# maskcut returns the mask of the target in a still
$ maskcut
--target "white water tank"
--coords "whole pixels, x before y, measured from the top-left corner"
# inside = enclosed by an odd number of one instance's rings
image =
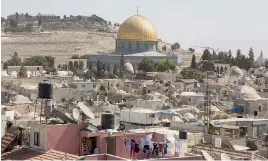
[[[215,147],[220,148],[221,148],[222,139],[220,138],[215,138]]]
[[[53,104],[53,100],[52,99],[48,99],[44,101],[45,103],[44,108],[44,112],[45,116],[50,116],[50,115],[52,112]]]

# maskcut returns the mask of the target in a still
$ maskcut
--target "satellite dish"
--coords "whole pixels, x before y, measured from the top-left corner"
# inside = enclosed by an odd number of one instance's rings
[[[85,115],[91,119],[95,119],[95,117],[93,113],[89,108],[90,107],[85,106],[83,102],[78,102],[77,105],[81,110],[83,113]]]
[[[72,111],[72,115],[75,120],[81,120],[82,117],[80,111],[76,108],[75,107]]]

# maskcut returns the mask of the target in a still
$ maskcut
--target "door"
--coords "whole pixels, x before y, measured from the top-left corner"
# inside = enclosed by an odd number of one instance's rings
[[[116,138],[114,137],[107,137],[107,153],[112,155],[116,155]]]

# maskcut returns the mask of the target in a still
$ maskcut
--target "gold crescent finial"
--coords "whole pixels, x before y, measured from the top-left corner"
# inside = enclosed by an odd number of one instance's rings
[[[138,16],[138,12],[139,6],[137,6],[137,14]]]

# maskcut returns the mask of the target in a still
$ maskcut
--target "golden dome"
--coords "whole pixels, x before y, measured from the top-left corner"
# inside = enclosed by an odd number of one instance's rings
[[[137,14],[129,18],[122,23],[118,31],[117,36],[117,40],[126,40],[145,41],[157,41],[157,32],[156,30],[150,21],[144,17]]]

